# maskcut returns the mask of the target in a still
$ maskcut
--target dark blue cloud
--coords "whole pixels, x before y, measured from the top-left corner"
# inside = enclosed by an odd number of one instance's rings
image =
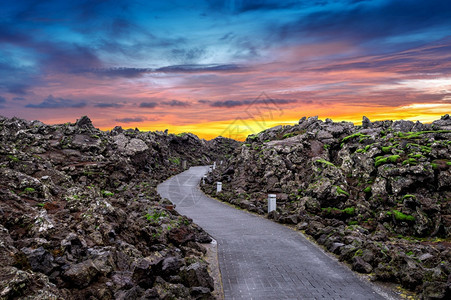
[[[25,107],[30,108],[49,109],[66,108],[82,108],[86,106],[87,105],[85,101],[76,101],[69,99],[60,98],[56,98],[51,95],[49,95],[44,101],[38,104],[29,104],[25,105]]]
[[[241,106],[260,105],[280,105],[289,104],[297,102],[297,100],[289,99],[274,99],[268,98],[266,99],[243,100],[233,100],[217,101],[199,100],[198,102],[202,103],[206,103],[210,105],[208,106],[215,107],[222,107],[229,108]]]
[[[147,120],[146,118],[140,117],[134,117],[130,118],[125,118],[115,119],[115,121],[122,123],[132,123],[143,122]]]
[[[164,101],[160,103],[163,105],[174,107],[185,107],[191,105],[187,102],[178,100],[173,100],[169,101]]]
[[[446,29],[450,27],[451,13],[451,2],[447,0],[426,1],[418,0],[398,0],[396,1],[354,1],[353,6],[345,3],[349,1],[343,1],[341,5],[326,6],[322,9],[302,16],[297,21],[282,23],[278,30],[273,27],[267,30],[277,33],[277,40],[289,40],[303,44],[303,40],[352,41],[362,45],[369,44],[382,54],[387,44],[399,44],[424,42],[426,40],[434,40],[447,36]],[[385,44],[374,47],[373,43],[376,40],[381,41]]]
[[[23,97],[13,97],[12,99],[15,101],[22,101],[27,100]]]
[[[6,98],[5,98],[1,96],[0,97],[0,103],[5,103],[6,102]]]
[[[28,68],[24,68],[17,65],[17,62],[8,59],[5,55],[0,48],[0,89],[8,93],[19,95],[23,95],[27,94],[32,85],[32,82],[35,80],[33,75],[34,71]]]
[[[160,73],[196,73],[217,72],[221,73],[234,72],[240,72],[249,69],[241,65],[231,64],[226,64],[222,65],[216,64],[189,64],[187,65],[175,65],[167,66],[159,68],[138,68],[120,67],[114,68],[82,70],[78,70],[77,72],[82,73],[91,73],[95,74],[99,76],[112,77],[136,78],[145,75],[143,74]]]
[[[176,73],[186,73],[219,72],[234,72],[245,71],[246,67],[240,65],[234,64],[187,64],[185,65],[178,65],[168,66],[156,69],[155,72]]]
[[[141,104],[140,102],[140,107],[145,108],[156,108],[154,107],[158,106],[158,104],[154,102],[142,102]]]
[[[96,103],[98,104],[94,104],[94,107],[103,108],[120,108],[124,106],[122,104],[114,103]]]

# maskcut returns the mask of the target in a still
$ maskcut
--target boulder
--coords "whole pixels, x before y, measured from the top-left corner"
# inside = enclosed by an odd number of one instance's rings
[[[91,259],[87,260],[70,266],[63,274],[63,276],[67,283],[78,288],[81,288],[89,286],[91,282],[95,279],[99,272],[94,263]]]
[[[208,272],[206,264],[197,262],[186,267],[182,270],[180,274],[183,281],[185,285],[196,287],[201,287],[208,288],[211,292],[214,288],[214,282]]]

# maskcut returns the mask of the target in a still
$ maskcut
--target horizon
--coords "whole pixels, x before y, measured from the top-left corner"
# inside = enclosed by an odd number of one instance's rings
[[[402,119],[430,123],[451,111],[451,2],[443,0],[430,1],[382,0],[329,0],[321,1],[225,0],[184,2],[176,0],[170,2],[152,1],[147,2],[118,0],[113,2],[83,0],[75,2],[18,0],[2,7],[0,26],[0,115],[31,120],[36,119],[48,124],[61,124],[87,114],[98,129],[108,130],[117,125],[126,128],[138,128],[143,131],[168,130],[172,133],[190,132],[207,139],[229,134],[241,138],[274,126],[295,124],[303,115],[359,124],[364,114],[372,121]]]
[[[237,131],[223,131],[227,133],[235,134],[234,136],[226,136],[220,135],[208,137],[204,137],[200,136],[194,132],[188,131],[175,132],[171,132],[168,128],[162,130],[156,129],[145,129],[137,127],[124,127],[120,125],[116,125],[110,128],[101,128],[95,125],[95,124],[89,116],[90,115],[85,115],[79,117],[74,120],[58,123],[51,124],[43,122],[46,125],[52,126],[57,125],[62,125],[70,123],[75,125],[77,121],[83,117],[88,117],[92,122],[94,127],[104,132],[111,131],[117,126],[120,126],[122,129],[127,130],[131,129],[134,130],[138,129],[141,132],[163,132],[166,130],[168,130],[167,134],[171,134],[176,135],[184,133],[190,133],[196,135],[199,139],[212,140],[221,137],[226,138],[233,139],[240,142],[244,142],[248,136],[252,135],[256,135],[266,130],[280,125],[287,126],[293,126],[298,124],[300,119],[304,117],[308,119],[312,117],[317,117],[319,121],[325,122],[326,117],[324,119],[317,116],[306,116],[300,117],[298,121],[292,123],[282,124],[276,124],[276,125],[267,127],[257,132],[253,132],[245,136],[243,130],[240,135],[236,135],[236,132]],[[353,122],[345,120],[331,120],[335,123],[345,122],[349,122],[354,124],[354,126],[361,126],[362,120],[359,122]],[[409,121],[420,121],[418,120],[413,120],[399,119],[393,120],[389,119],[381,120],[370,120],[372,123],[380,121],[390,121],[392,122],[404,120]],[[429,124],[436,120],[438,120],[447,114],[441,116],[430,122],[420,122],[424,124]],[[37,119],[35,120],[25,120],[30,122],[35,121],[42,121]],[[259,124],[260,129],[262,124]]]

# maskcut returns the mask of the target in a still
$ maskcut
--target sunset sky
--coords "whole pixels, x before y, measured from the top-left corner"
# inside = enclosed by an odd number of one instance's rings
[[[372,120],[393,119],[408,119],[429,122],[451,111],[451,0],[373,0],[340,0],[282,1],[278,0],[232,1],[144,1],[123,0],[101,1],[34,1],[17,0],[3,2],[0,11],[0,115],[31,120],[38,119],[48,124],[73,122],[82,115],[89,115],[96,127],[106,130],[118,125],[145,130],[165,130],[174,133],[189,131],[208,139],[220,135],[241,139],[246,135],[277,124],[293,124],[305,115],[359,122],[364,114]]]

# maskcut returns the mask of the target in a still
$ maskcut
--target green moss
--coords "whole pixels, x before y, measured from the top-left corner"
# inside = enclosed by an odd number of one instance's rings
[[[363,139],[368,138],[371,136],[363,134],[359,132],[357,133],[355,133],[351,135],[347,136],[342,139],[342,142],[345,142],[353,138],[359,137],[361,142],[363,137]]]
[[[396,220],[403,221],[415,221],[415,217],[411,215],[407,215],[397,210],[392,210],[392,212]]]
[[[162,212],[157,211],[155,212],[151,213],[153,214],[148,213],[144,216],[147,220],[153,223],[158,221],[160,218],[164,218],[168,216],[165,211],[160,211]]]
[[[451,164],[451,162],[449,161],[446,163],[449,167]]]
[[[350,194],[342,189],[338,186],[335,186],[336,188],[337,193],[340,195],[344,195],[349,196]]]
[[[369,187],[366,187],[363,191],[366,193],[370,193],[372,189],[371,186],[367,186]]]
[[[180,165],[180,158],[178,157],[171,157],[173,158],[169,158],[169,161],[174,164]]]
[[[34,188],[28,187],[26,188],[25,188],[23,192],[27,194],[30,194],[35,192],[36,190]]]
[[[360,149],[356,150],[356,153],[365,153],[365,150],[363,149]]]
[[[410,153],[408,156],[412,158],[415,158],[416,159],[424,157],[422,154],[416,153],[418,154]]]
[[[398,133],[398,137],[405,139],[417,139],[422,137],[422,135],[429,133],[451,133],[451,131],[449,130],[438,130],[436,131],[425,131],[413,132],[409,132],[403,133],[405,132],[400,132]]]
[[[283,139],[289,138],[294,136],[297,134],[293,133],[288,133],[283,135]]]
[[[346,208],[342,211],[349,215],[354,215],[355,213],[355,207],[350,207]]]
[[[332,212],[341,213],[344,211],[334,207],[328,207],[326,208],[321,208],[321,210],[327,214],[331,214]]]
[[[403,199],[411,198],[416,199],[416,196],[415,195],[407,194],[405,195],[404,195],[402,199],[405,200]]]
[[[416,165],[417,163],[417,162],[414,158],[410,158],[408,159],[403,161],[402,164],[403,165],[408,165],[406,164],[412,165]]]
[[[107,196],[107,197],[115,195],[114,194],[114,193],[104,190],[101,191],[101,192],[103,196]]]
[[[328,144],[324,144],[323,147],[324,150],[328,150],[330,147],[330,145]]]
[[[383,164],[387,163],[388,159],[387,157],[383,157],[379,156],[375,158],[375,167],[377,167]]]
[[[438,169],[438,164],[434,163],[431,163],[431,165],[434,170]]]
[[[243,144],[247,147],[251,147],[251,144]]]
[[[334,164],[326,160],[322,159],[317,159],[316,162],[324,164],[330,166],[336,167]]]
[[[355,252],[354,256],[362,256],[363,254],[363,250],[362,249],[359,249]]]
[[[20,160],[18,158],[12,155],[8,155],[7,157],[12,161],[14,162],[18,162]]]
[[[394,163],[398,161],[400,159],[400,155],[391,155],[393,156],[389,156],[389,161]]]
[[[181,133],[176,134],[177,137],[182,137],[188,134],[184,132],[183,132]]]
[[[387,153],[391,152],[391,148],[392,150],[393,146],[388,146],[386,147],[382,147],[382,151],[385,153]]]
[[[430,153],[432,149],[430,148],[432,147],[422,146],[420,147],[422,152],[428,154]]]
[[[348,225],[357,225],[358,223],[358,221],[354,221],[356,220],[352,221],[350,221],[349,220]]]

